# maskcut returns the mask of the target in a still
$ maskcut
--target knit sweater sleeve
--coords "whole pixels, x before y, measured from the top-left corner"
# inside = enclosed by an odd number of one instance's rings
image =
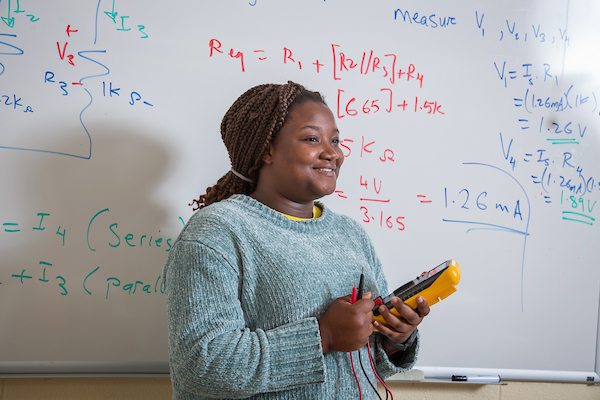
[[[377,332],[370,338],[375,350],[375,362],[381,376],[385,379],[395,374],[407,371],[414,367],[416,362],[420,344],[420,339],[417,333],[417,339],[410,348],[403,352],[397,353],[390,356],[384,351],[382,343],[384,337],[381,333]],[[383,271],[381,263],[372,243],[365,231],[364,235],[367,245],[366,247],[370,254],[371,264],[373,267],[375,278],[379,295],[387,295],[389,292],[386,278]],[[357,223],[358,229],[363,230]]]
[[[257,329],[253,331],[247,328],[239,298],[239,272],[224,256],[206,245],[193,241],[180,240],[174,246],[165,267],[165,278],[172,382],[178,389],[208,397],[229,398],[242,398],[265,392],[273,392],[325,381],[324,359],[317,320],[313,318],[307,318],[268,330]]]

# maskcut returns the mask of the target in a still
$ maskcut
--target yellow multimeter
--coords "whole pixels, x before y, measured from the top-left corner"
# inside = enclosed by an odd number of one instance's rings
[[[386,323],[385,319],[381,316],[378,309],[381,304],[385,305],[394,315],[399,316],[398,312],[390,302],[396,296],[402,301],[408,305],[413,309],[417,310],[417,305],[416,300],[417,296],[423,296],[430,306],[444,299],[456,291],[456,286],[460,280],[460,266],[452,259],[443,263],[429,271],[423,273],[418,277],[402,286],[383,298],[380,296],[374,300],[376,305],[373,309],[374,319],[382,323]]]

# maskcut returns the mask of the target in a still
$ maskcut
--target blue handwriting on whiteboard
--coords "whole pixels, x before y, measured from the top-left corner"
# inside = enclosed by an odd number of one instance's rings
[[[420,16],[416,11],[412,16],[408,10],[403,11],[400,9],[396,9],[394,12],[394,19],[398,20],[400,16],[404,22],[408,22],[412,25],[414,23],[423,26],[432,28],[436,28],[441,27],[441,28],[448,27],[452,25],[457,25],[455,17],[447,16],[449,17],[439,17],[434,14],[427,16],[424,15]]]
[[[525,254],[527,239],[529,235],[528,229],[530,220],[531,208],[529,197],[521,184],[514,176],[500,168],[492,165],[480,163],[462,163],[465,165],[480,166],[497,170],[507,175],[517,183],[525,197],[527,205],[526,222],[524,230],[517,230],[504,226],[473,221],[443,219],[444,222],[462,223],[477,226],[477,228],[471,228],[466,231],[468,232],[474,230],[497,230],[517,234],[523,236],[523,246],[521,262],[521,304],[522,312],[524,309],[524,297],[523,290],[524,268]],[[519,215],[522,221],[522,217],[519,203],[517,202],[515,213],[513,218]]]
[[[17,50],[17,52],[0,52],[0,55],[20,55],[24,54],[23,50],[13,45],[0,41],[0,45],[3,45],[8,46]],[[4,65],[0,62],[0,76],[4,73],[5,69]],[[14,37],[17,38],[17,35],[7,34],[0,34],[0,38],[2,36]]]

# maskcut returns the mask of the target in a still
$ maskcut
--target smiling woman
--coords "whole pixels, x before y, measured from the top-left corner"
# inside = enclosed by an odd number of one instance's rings
[[[373,322],[373,295],[387,294],[387,284],[372,244],[362,227],[352,219],[335,213],[316,200],[334,192],[344,157],[340,147],[339,131],[332,113],[320,95],[292,82],[282,85],[261,85],[248,90],[229,109],[221,123],[221,134],[230,156],[232,169],[193,203],[199,210],[189,221],[174,244],[164,268],[164,277],[169,327],[170,364],[174,399],[233,398],[272,398],[273,393],[285,399],[326,398],[358,398],[361,387],[375,386],[376,379],[409,369],[414,364],[419,345],[416,327],[430,311],[425,300],[419,302],[418,313],[402,303],[395,304],[401,317],[393,316],[385,306],[380,311],[386,323]],[[373,359],[377,368],[358,376],[354,372],[353,358],[346,353],[358,351],[359,360]],[[347,295],[362,272],[366,294],[361,299]],[[374,390],[364,394],[365,399],[377,396]],[[302,301],[292,301],[302,294]]]
[[[262,159],[263,165],[259,172],[259,177],[255,191],[250,195],[265,205],[286,214],[307,219],[313,216],[313,201],[334,192],[337,180],[344,157],[340,147],[339,131],[331,111],[324,103],[312,101],[306,101],[295,106],[289,113],[285,123],[274,140],[269,143]]]

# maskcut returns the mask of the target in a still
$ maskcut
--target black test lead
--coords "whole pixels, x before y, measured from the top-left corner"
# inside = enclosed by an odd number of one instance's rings
[[[358,291],[357,296],[357,300],[359,300],[362,298],[364,287],[364,267],[363,265],[360,277]]]

